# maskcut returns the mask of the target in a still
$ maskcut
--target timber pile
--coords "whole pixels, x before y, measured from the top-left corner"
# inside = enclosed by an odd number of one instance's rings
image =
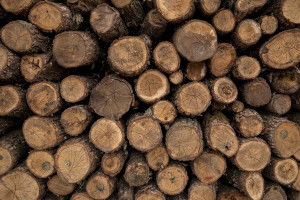
[[[0,196],[0,200],[90,200],[94,199],[123,200],[277,200],[300,200],[300,0],[48,0],[0,0]]]

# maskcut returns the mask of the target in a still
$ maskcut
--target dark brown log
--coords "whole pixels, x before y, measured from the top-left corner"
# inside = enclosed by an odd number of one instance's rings
[[[237,113],[242,112],[244,109],[244,103],[240,101],[236,100],[236,101],[228,105],[226,109],[228,109],[226,110],[230,112]]]
[[[43,200],[66,200],[66,196],[58,196],[53,194],[53,193],[49,191],[44,195]]]
[[[123,36],[128,35],[128,31],[122,19],[118,10],[113,7],[112,7],[105,3],[98,5],[97,8],[93,9],[90,16],[90,24],[93,29],[97,34],[102,41],[106,42],[111,42],[116,39]]]
[[[156,119],[162,124],[169,124],[173,122],[177,116],[177,111],[173,103],[170,102],[166,100],[162,100],[152,105],[149,111],[146,111],[146,113],[149,112],[149,114],[153,116]]]
[[[198,180],[193,180],[188,190],[188,199],[191,200],[197,200],[201,199],[210,200],[215,200],[217,195],[216,192],[216,185],[209,185]]]
[[[67,0],[66,2],[68,6],[77,11],[82,13],[86,15],[89,15],[91,11],[99,5],[108,1],[106,0]]]
[[[299,91],[291,95],[292,104],[292,108],[296,109],[296,110],[300,111],[300,90],[297,90]]]
[[[43,150],[41,151],[33,150],[28,156],[25,163],[26,163],[27,168],[29,169],[32,174],[39,178],[46,178],[53,174],[55,172],[54,163],[54,157],[51,151],[47,151]]]
[[[288,28],[295,27],[299,27],[300,23],[300,17],[298,14],[300,10],[299,7],[298,1],[290,0],[280,0],[275,2],[274,1],[272,10],[273,12],[277,17],[281,25],[281,28]]]
[[[191,81],[200,81],[205,78],[205,77],[207,73],[207,67],[205,63],[206,62],[190,62],[187,64],[186,71],[186,77]]]
[[[241,80],[248,80],[255,79],[259,75],[261,71],[261,67],[259,61],[256,59],[252,57],[246,56],[242,56],[238,58],[237,59],[235,65],[232,70],[232,73],[235,78]]]
[[[212,25],[211,25],[205,21],[194,19],[184,24],[184,25],[177,29],[173,36],[174,45],[180,54],[189,61],[199,62],[211,58],[217,50],[217,34],[215,30]],[[185,0],[181,2],[186,2]]]
[[[218,34],[223,35],[227,34],[233,31],[234,28],[236,23],[235,17],[232,12],[231,10],[227,9],[221,9],[214,15],[212,19],[212,23],[218,33]]]
[[[70,194],[74,191],[76,185],[72,183],[69,183],[65,182],[62,180],[56,175],[52,177],[47,181],[47,186],[48,190],[52,192],[53,194],[58,195],[64,196]]]
[[[290,96],[283,94],[273,94],[269,103],[266,105],[265,109],[269,111],[270,112],[280,115],[286,114],[291,108],[291,100]]]
[[[113,153],[106,153],[102,156],[101,163],[101,167],[103,172],[108,175],[112,177],[113,177],[119,174],[121,171],[125,162],[128,153],[121,150],[120,151]]]
[[[261,1],[253,0],[237,0],[235,3],[234,10],[234,14],[236,18],[237,21],[241,21],[242,19],[248,15],[249,15],[257,11],[263,7],[267,2],[267,0],[259,0]]]
[[[70,200],[95,200],[93,199],[85,192],[77,192],[73,194]]]
[[[40,51],[47,52],[49,49],[49,42],[50,42],[49,38],[45,36],[33,25],[32,24],[22,20],[18,20],[16,21],[12,21],[4,26],[1,30],[1,39],[5,46],[12,50],[17,52],[20,53],[35,53]]]
[[[204,15],[211,15],[215,13],[219,8],[221,4],[221,0],[199,0],[198,6],[201,10]]]
[[[280,200],[287,200],[287,197],[285,192],[283,188],[278,184],[273,183],[269,182],[266,182],[265,185],[265,193],[262,199],[263,200],[275,200],[273,199]]]
[[[166,198],[164,194],[158,189],[156,185],[152,184],[150,184],[148,185],[143,187],[139,189],[138,190],[135,195],[135,200],[155,199],[158,200],[166,200]]]
[[[169,75],[169,79],[170,81],[173,85],[177,85],[181,84],[184,78],[184,76],[181,70],[177,70],[179,71],[173,72],[173,73]]]
[[[134,200],[134,188],[129,185],[125,180],[126,179],[122,178],[118,181],[117,188],[118,200]]]
[[[247,196],[246,196],[237,189],[233,187],[226,185],[222,185],[218,186],[217,200],[249,200],[251,199]]]
[[[41,0],[26,0],[21,2],[21,4],[19,0],[11,0],[9,1],[5,0],[1,0],[0,3],[3,8],[8,12],[12,13],[16,15],[23,15],[27,14],[27,13],[34,4],[40,1]]]
[[[6,134],[8,132],[14,129],[19,126],[20,121],[16,120],[18,119],[7,117],[1,117],[0,115],[0,135]]]
[[[263,35],[269,35],[274,34],[278,27],[278,21],[276,17],[272,15],[264,15],[260,17],[257,21],[259,22],[261,29]]]
[[[146,159],[149,166],[152,170],[157,171],[162,169],[168,165],[169,161],[169,156],[165,146],[161,145],[152,150],[145,155]]]
[[[165,140],[166,146],[168,153],[172,159],[182,161],[186,161],[193,160],[197,157],[202,153],[204,144],[202,131],[199,123],[195,120],[187,118],[181,118],[183,119],[176,120],[171,126],[167,132]]]
[[[128,112],[128,111],[135,101],[134,98],[133,90],[130,84],[126,80],[119,78],[115,76],[107,76],[101,80],[91,92],[89,103],[90,108],[97,114],[108,118],[112,118],[116,120],[120,119],[124,114]]]
[[[188,200],[188,194],[184,192],[181,193],[177,195],[167,196],[167,200]]]
[[[293,191],[293,190],[289,192],[288,195],[289,200],[298,200],[300,197],[300,192],[298,191]]]

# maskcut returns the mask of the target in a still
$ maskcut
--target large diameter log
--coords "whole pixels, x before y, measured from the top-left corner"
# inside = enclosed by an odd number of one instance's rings
[[[300,17],[298,14],[300,10],[299,7],[298,1],[294,0],[280,0],[275,2],[274,3],[274,8],[273,12],[277,17],[282,27],[281,28],[299,27],[300,23]]]
[[[188,200],[197,200],[201,199],[210,200],[215,200],[217,195],[216,192],[216,185],[209,185],[198,180],[193,180],[188,190]]]
[[[27,13],[32,6],[40,0],[25,0],[21,2],[18,0],[8,0],[10,1],[5,0],[1,0],[0,3],[3,8],[8,12],[12,13],[16,15],[23,15]]]
[[[187,118],[183,118],[174,122],[167,132],[166,137],[166,146],[168,153],[172,159],[182,161],[186,161],[193,160],[201,154],[203,150],[203,136],[201,128],[199,123],[195,120]]]
[[[284,189],[278,184],[269,182],[266,182],[265,185],[265,191],[262,200],[272,200],[276,199],[281,200],[287,200],[287,196]]]
[[[147,153],[145,157],[146,157],[147,162],[149,166],[152,170],[157,171],[161,169],[162,169],[168,165],[169,161],[169,157],[168,153],[166,149],[167,148],[162,145],[160,145]]]
[[[242,56],[238,58],[237,59],[235,65],[232,70],[232,74],[236,79],[243,80],[248,80],[255,79],[259,75],[261,71],[261,67],[259,61],[256,59],[252,57],[246,56]]]
[[[76,137],[78,138],[71,139],[67,141],[62,145],[58,149],[55,156],[55,166],[58,176],[64,181],[68,183],[77,183],[84,179],[92,172],[93,172],[96,167],[96,165],[99,161],[99,154],[95,147],[88,141],[88,137]]]
[[[270,101],[266,106],[265,108],[266,110],[275,114],[282,115],[287,113],[291,108],[291,99],[289,95],[281,94],[273,94]]]
[[[252,13],[257,11],[263,7],[267,2],[267,0],[259,0],[261,1],[253,0],[238,0],[235,2],[234,9],[234,14],[236,18],[237,21],[239,21],[241,20],[248,15],[252,14]]]
[[[211,25],[205,21],[199,20],[194,19],[184,24],[184,25],[177,29],[173,36],[174,45],[180,54],[189,61],[199,62],[207,59],[211,58],[217,49],[217,34],[215,30],[212,25]]]
[[[127,152],[120,150],[120,151],[112,153],[106,153],[102,156],[101,163],[101,167],[104,173],[112,177],[116,176],[117,175],[121,172],[122,169],[124,164],[127,157]]]
[[[52,177],[47,181],[47,186],[48,190],[52,192],[53,194],[58,195],[64,196],[67,195],[71,194],[74,190],[76,185],[72,183],[69,183],[65,182],[59,178],[60,177],[56,175]]]
[[[229,33],[232,32],[236,24],[235,16],[233,14],[231,10],[227,9],[222,9],[216,13],[213,17],[212,19],[212,23],[216,30],[220,35],[224,35]]]
[[[19,53],[34,53],[40,51],[46,52],[49,48],[48,43],[49,45],[49,38],[45,36],[33,25],[32,24],[22,20],[16,20],[18,21],[13,21],[5,25],[1,30],[1,39],[4,44],[10,49]]]
[[[32,174],[39,178],[46,178],[53,174],[55,172],[54,163],[54,157],[51,151],[44,151],[46,150],[39,151],[35,150],[31,152],[30,153],[27,158],[25,163],[26,163],[27,168],[29,169]]]
[[[201,1],[197,2],[198,6],[204,15],[208,16],[214,14],[219,8],[221,4],[221,0],[199,0]]]
[[[60,65],[66,68],[73,68],[91,64],[91,63],[95,62],[99,54],[99,50],[98,41],[92,37],[89,33],[80,31],[66,31],[55,36],[53,43],[53,47],[52,49],[54,57],[58,63]]]
[[[136,200],[152,199],[161,200],[166,200],[166,198],[164,194],[158,189],[156,185],[152,184],[150,184],[148,185],[143,187],[137,190],[139,191],[136,192],[135,199]]]
[[[279,33],[270,39],[262,45],[259,51],[260,59],[261,57],[262,62],[271,68],[278,69],[285,69],[290,67],[296,64],[300,61],[299,44],[300,46],[300,29],[291,29]]]

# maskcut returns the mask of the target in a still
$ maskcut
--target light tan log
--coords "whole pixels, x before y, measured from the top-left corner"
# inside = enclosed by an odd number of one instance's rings
[[[264,15],[260,17],[259,17],[258,21],[260,25],[262,32],[262,34],[266,35],[270,35],[274,33],[275,33],[276,29],[277,31],[278,26],[278,22],[277,18],[273,15]]]
[[[107,0],[67,0],[66,2],[68,6],[77,11],[89,16],[92,10],[98,6],[99,5],[103,3],[107,3]]]
[[[287,29],[293,27],[299,27],[300,23],[300,17],[298,14],[300,10],[299,7],[298,1],[290,0],[281,0],[274,2],[272,10],[273,12],[277,17],[280,23],[282,29],[285,28]]]
[[[283,94],[273,94],[270,101],[266,106],[265,109],[275,114],[282,115],[287,113],[291,108],[291,100],[290,96]]]
[[[55,172],[54,163],[54,157],[52,152],[43,150],[42,151],[34,150],[28,155],[28,156],[25,163],[26,163],[27,168],[31,171],[32,174],[39,178],[46,178],[53,174]]]
[[[244,109],[244,103],[238,100],[236,100],[236,101],[228,105],[226,109],[228,109],[226,110],[230,112],[237,113],[242,112]]]
[[[73,194],[71,198],[71,200],[94,200],[85,192],[77,192]]]
[[[207,84],[210,90],[214,101],[221,104],[229,104],[233,102],[237,99],[238,94],[238,90],[234,82],[229,78],[225,77],[220,77],[222,78],[211,79],[213,80],[207,80]]]
[[[162,124],[169,124],[173,122],[177,116],[177,111],[174,104],[167,100],[163,100],[156,102],[154,105],[150,107],[149,113]],[[148,112],[147,110],[146,113]]]
[[[181,84],[184,78],[184,76],[181,70],[177,70],[179,71],[173,72],[173,73],[169,75],[169,79],[170,81],[173,85],[177,85]]]
[[[236,79],[243,80],[248,80],[255,79],[259,75],[261,71],[261,67],[259,61],[256,59],[252,57],[246,56],[240,56],[242,57],[238,57],[234,66],[232,70],[232,74]]]
[[[231,10],[227,9],[221,9],[214,15],[212,19],[212,23],[216,30],[220,35],[225,35],[233,31],[234,28],[236,24],[235,16],[233,14]]]
[[[27,14],[27,13],[34,4],[40,1],[41,0],[25,0],[21,2],[18,0],[12,0],[8,1],[6,0],[1,0],[0,3],[3,8],[8,12],[12,13],[16,15],[23,15]]]
[[[214,14],[219,8],[221,4],[221,0],[199,0],[198,5],[198,6],[201,10],[204,15],[209,15],[207,16]]]
[[[188,199],[191,200],[197,200],[201,199],[210,200],[215,200],[217,195],[216,192],[216,185],[209,185],[200,181],[195,179],[196,180],[192,180],[191,184],[188,190]]]
[[[242,193],[237,189],[228,185],[219,184],[218,187],[217,200],[250,200],[250,198]]]
[[[238,0],[235,2],[234,9],[234,14],[236,18],[237,21],[241,21],[242,19],[248,15],[249,15],[257,11],[263,7],[267,2],[267,0],[255,1],[257,0]]]
[[[169,161],[169,156],[167,151],[165,147],[166,146],[160,145],[152,150],[145,155],[146,159],[149,166],[152,170],[157,171],[162,169],[168,165]]]
[[[64,196],[70,194],[74,191],[76,185],[72,183],[67,183],[62,180],[56,175],[52,176],[47,182],[47,186],[48,190],[52,192],[53,194],[58,195]]]

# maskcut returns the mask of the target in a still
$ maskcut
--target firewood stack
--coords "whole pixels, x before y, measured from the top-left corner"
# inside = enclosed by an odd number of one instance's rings
[[[95,199],[128,200],[300,200],[300,0],[48,0],[0,0],[0,200],[90,200]]]

